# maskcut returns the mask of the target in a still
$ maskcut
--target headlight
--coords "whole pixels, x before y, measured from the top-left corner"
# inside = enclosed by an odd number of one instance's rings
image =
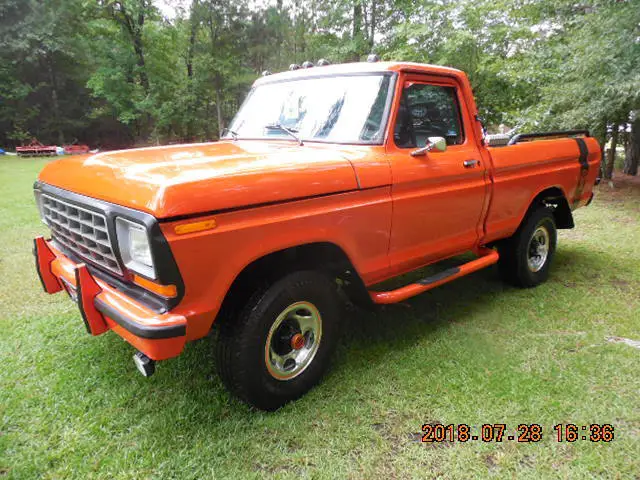
[[[143,226],[120,217],[117,217],[115,223],[118,243],[121,257],[126,267],[130,270],[152,279],[156,279],[156,275],[148,236],[146,228]]]

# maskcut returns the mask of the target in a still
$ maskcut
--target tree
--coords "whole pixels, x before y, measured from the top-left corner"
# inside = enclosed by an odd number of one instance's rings
[[[640,111],[636,110],[633,114],[633,118],[630,137],[626,150],[626,154],[623,172],[630,175],[637,175],[640,161]]]
[[[611,147],[607,153],[606,162],[604,170],[604,179],[612,179],[615,160],[617,146],[618,142],[619,130],[620,125],[618,123],[614,123],[612,128],[611,141]]]
[[[640,10],[633,0],[608,1],[594,1],[577,4],[570,1],[561,2],[552,9],[557,28],[532,56],[534,62],[524,71],[531,72],[539,67],[538,61],[543,57],[551,58],[548,69],[549,73],[539,85],[537,102],[534,108],[522,112],[529,118],[528,123],[537,122],[544,128],[589,128],[604,146],[609,125],[626,125],[631,111],[640,108],[640,77],[637,73],[637,66],[640,62],[640,44],[637,39],[640,34]],[[631,147],[626,150],[632,155],[640,149],[640,136],[631,135]]]
[[[109,16],[121,26],[128,36],[132,44],[137,60],[137,73],[141,84],[146,94],[149,94],[149,79],[146,71],[145,56],[145,49],[143,39],[143,30],[145,22],[148,16],[157,12],[153,6],[151,0],[106,0],[103,4],[105,10]]]
[[[640,11],[635,0],[426,0],[419,2],[407,0],[272,0],[264,5],[246,0],[175,0],[176,16],[163,19],[154,0],[2,0],[0,14],[0,143],[12,145],[36,136],[46,143],[79,140],[108,148],[139,144],[217,139],[255,79],[264,71],[282,71],[290,64],[325,58],[335,63],[361,60],[373,50],[386,59],[444,64],[467,71],[487,127],[505,124],[521,131],[588,127],[603,145],[610,135],[614,143],[626,142],[626,172],[636,172],[640,150],[640,125],[632,112],[640,111],[640,77],[636,71],[640,61]]]
[[[37,136],[44,141],[62,144],[68,139],[73,139],[86,125],[79,102],[88,97],[83,83],[87,79],[83,67],[87,52],[76,36],[84,32],[82,10],[79,0],[52,0],[46,3],[33,0],[6,0],[0,8],[0,73],[2,98],[1,141],[9,143],[23,142]]]

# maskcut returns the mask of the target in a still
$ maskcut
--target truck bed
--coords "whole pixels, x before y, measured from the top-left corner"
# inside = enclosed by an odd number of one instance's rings
[[[584,205],[591,199],[593,185],[598,175],[598,167],[600,152],[597,141],[591,137],[569,138],[554,138],[541,134],[539,138],[535,134],[530,140],[501,147],[488,147],[493,167],[492,177],[493,189],[490,207],[486,219],[486,242],[510,236],[516,229],[531,202],[542,190],[554,188],[568,200],[571,210]]]

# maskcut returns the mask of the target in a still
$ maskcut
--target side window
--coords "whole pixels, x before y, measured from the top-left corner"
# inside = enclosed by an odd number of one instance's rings
[[[413,83],[407,83],[404,87],[394,130],[394,141],[399,148],[414,148],[424,146],[428,137],[433,136],[445,137],[447,145],[457,145],[463,143],[464,139],[461,123],[459,107],[455,89],[450,87]]]

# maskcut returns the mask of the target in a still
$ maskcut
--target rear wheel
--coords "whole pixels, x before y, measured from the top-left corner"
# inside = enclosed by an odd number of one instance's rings
[[[500,258],[498,264],[502,278],[509,283],[521,287],[534,287],[548,279],[550,265],[556,248],[557,234],[553,213],[547,207],[541,206],[529,213],[516,233],[510,238],[502,242],[499,246]]]
[[[217,365],[221,378],[229,390],[247,403],[264,410],[273,410],[303,395],[319,381],[326,370],[338,336],[340,301],[335,282],[319,272],[305,271],[290,274],[266,288],[262,288],[251,297],[237,318],[225,321],[220,327],[220,333],[216,343]]]

